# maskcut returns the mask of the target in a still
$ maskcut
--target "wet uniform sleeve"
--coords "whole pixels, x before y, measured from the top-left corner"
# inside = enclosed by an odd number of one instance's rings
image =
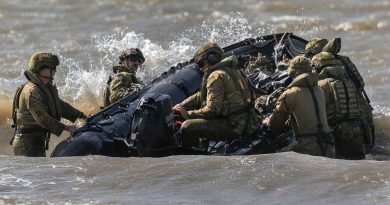
[[[183,101],[180,104],[187,110],[193,110],[199,108],[199,101],[198,103],[200,96],[200,92],[198,92],[194,94],[187,98]]]
[[[145,85],[141,79],[135,76],[137,75],[133,74],[132,75],[132,79],[135,84],[140,84],[138,85],[144,86]]]
[[[294,101],[292,96],[288,94],[289,93],[285,91],[279,98],[276,104],[276,106],[272,114],[269,122],[272,133],[277,136],[277,135],[281,134],[284,125],[292,112],[292,109],[294,105]]]
[[[207,80],[207,84],[206,87],[207,91],[206,102],[204,106],[199,109],[190,111],[188,112],[189,116],[191,119],[196,118],[201,118],[208,119],[216,117],[221,113],[223,107],[224,93],[224,86],[223,81],[221,77],[217,72],[212,72],[214,73],[211,73]]]
[[[62,101],[64,100],[59,99],[59,103],[61,107],[61,117],[70,120],[71,122],[75,122],[76,119],[81,117],[83,113],[66,102]]]
[[[129,94],[133,91],[135,87],[132,87],[133,84],[131,78],[132,80],[131,74],[125,73],[119,73],[114,76],[109,88],[110,90],[110,94],[109,99],[112,104],[125,96]]]
[[[47,106],[43,103],[43,99],[39,92],[35,90],[36,91],[32,90],[29,94],[26,99],[27,109],[29,110],[36,122],[51,133],[56,134],[54,135],[60,136],[63,131],[65,127],[65,125],[58,120],[49,115],[47,109],[46,111]]]

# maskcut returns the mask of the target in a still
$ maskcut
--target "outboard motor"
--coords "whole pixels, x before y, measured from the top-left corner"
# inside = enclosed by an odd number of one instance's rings
[[[174,118],[170,96],[165,94],[153,93],[149,93],[140,100],[133,117],[131,133],[128,146],[132,149],[138,151],[138,156],[145,157],[159,157],[171,154],[172,149],[176,147],[174,140]]]

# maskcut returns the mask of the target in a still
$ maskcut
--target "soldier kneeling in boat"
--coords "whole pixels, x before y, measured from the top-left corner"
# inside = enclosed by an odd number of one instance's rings
[[[207,43],[196,51],[194,58],[196,63],[199,65],[203,73],[203,77],[201,85],[200,91],[189,97],[179,104],[175,105],[173,109],[181,113],[182,117],[186,119],[180,129],[183,147],[189,147],[198,145],[200,139],[205,138],[209,140],[226,140],[229,142],[242,136],[245,137],[254,134],[259,126],[259,122],[252,105],[253,99],[253,95],[250,89],[243,73],[237,68],[238,62],[235,56],[228,57],[222,60],[223,51],[217,44],[211,43]]]

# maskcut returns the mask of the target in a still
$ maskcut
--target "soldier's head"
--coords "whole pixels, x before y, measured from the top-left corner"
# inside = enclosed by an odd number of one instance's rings
[[[312,71],[312,67],[309,59],[303,56],[296,56],[289,62],[289,66],[287,70],[289,74],[292,78],[294,78],[301,74],[306,73],[311,73]]]
[[[39,52],[32,55],[29,60],[28,66],[30,71],[39,77],[45,84],[50,81],[54,79],[53,78],[56,72],[56,68],[59,64],[59,60],[57,56],[51,53],[45,52]]]
[[[126,50],[122,51],[121,55],[119,56],[120,64],[125,66],[134,71],[136,71],[139,67],[141,65],[145,62],[145,59],[141,50],[137,48],[131,48],[127,49],[124,49]]]
[[[330,66],[340,65],[340,61],[338,61],[332,53],[326,52],[325,53],[324,51],[317,54],[312,58],[311,63],[312,67],[316,70],[317,73],[320,73],[325,67]]]
[[[306,44],[305,49],[305,57],[310,58],[311,58],[315,55],[321,52],[323,48],[328,42],[328,40],[320,37],[315,37]]]
[[[207,66],[211,66],[220,62],[222,59],[223,50],[215,43],[208,43],[198,48],[199,49],[195,52],[194,59],[195,63],[196,63],[201,67]]]

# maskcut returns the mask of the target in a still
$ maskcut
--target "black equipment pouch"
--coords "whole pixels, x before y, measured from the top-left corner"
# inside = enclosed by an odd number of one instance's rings
[[[50,133],[47,133],[45,140],[45,150],[48,150],[49,149],[50,137]]]

